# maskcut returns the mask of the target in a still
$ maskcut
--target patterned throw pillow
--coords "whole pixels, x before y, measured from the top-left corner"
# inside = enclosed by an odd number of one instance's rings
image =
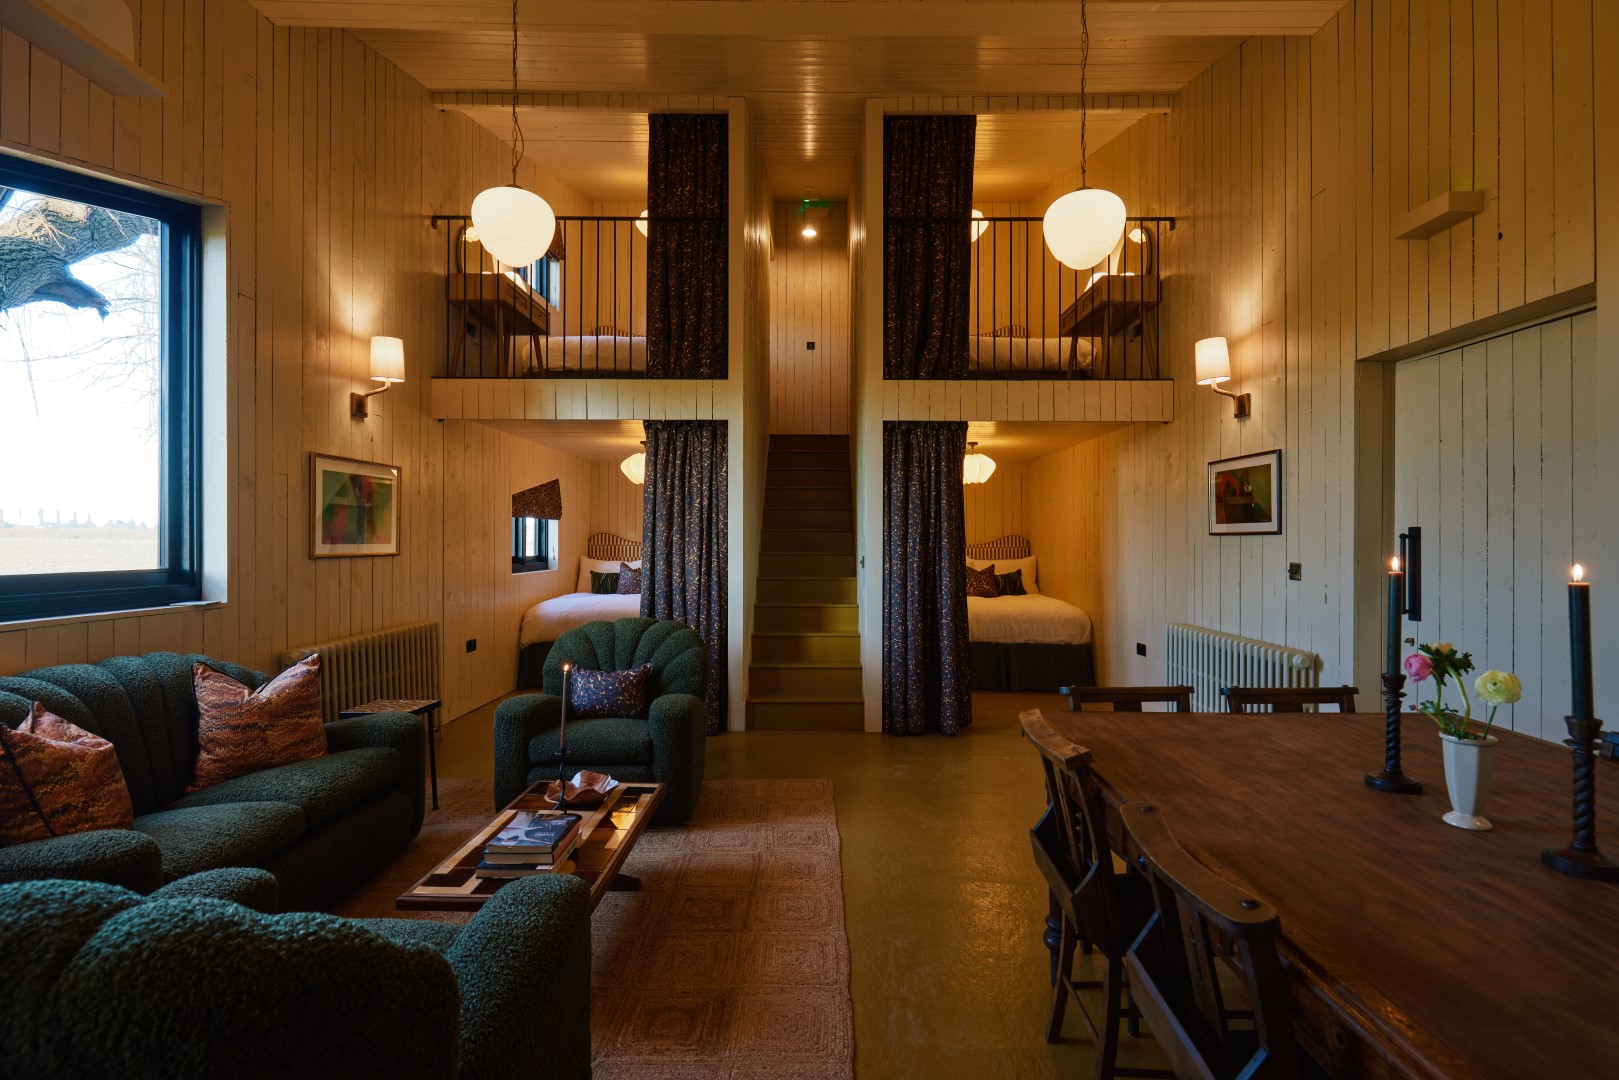
[[[571,688],[572,715],[577,718],[598,717],[631,718],[646,718],[649,706],[648,693],[651,668],[649,664],[636,669],[612,672],[576,669],[572,674]]]
[[[967,568],[967,597],[993,598],[1000,595],[999,582],[993,563],[982,569]]]
[[[129,828],[133,820],[132,801],[112,744],[47,711],[41,703],[35,702],[29,715],[15,730],[0,722],[0,846],[99,829]]]
[[[1027,591],[1023,585],[1021,568],[1005,573],[996,574],[1000,595],[1007,596],[1027,595]]]
[[[640,568],[631,567],[625,563],[621,563],[621,568],[617,576],[617,595],[640,595],[642,591],[642,572]]]
[[[189,793],[240,775],[324,755],[327,751],[326,733],[322,719],[319,656],[314,654],[282,672],[255,692],[235,679],[202,663],[194,663],[193,678],[199,716],[199,751],[194,782],[185,790]]]
[[[620,573],[591,571],[591,594],[612,595],[619,593]]]

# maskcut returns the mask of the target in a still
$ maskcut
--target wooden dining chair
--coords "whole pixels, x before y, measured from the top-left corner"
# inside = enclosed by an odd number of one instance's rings
[[[1130,686],[1088,687],[1070,686],[1060,687],[1058,692],[1068,696],[1071,711],[1079,711],[1084,704],[1106,704],[1115,712],[1141,712],[1143,703],[1172,703],[1176,712],[1191,712],[1192,686],[1178,685],[1174,686]]]
[[[1162,813],[1150,804],[1130,803],[1120,809],[1131,860],[1150,884],[1156,910],[1126,953],[1125,963],[1136,1003],[1179,1078],[1202,1080],[1293,1080],[1301,1075],[1301,1058],[1292,1023],[1286,979],[1277,953],[1280,923],[1278,911],[1207,869],[1174,840]],[[1229,1009],[1221,971],[1234,973],[1246,994],[1245,1008]]]
[[[1129,998],[1129,985],[1123,970],[1124,953],[1153,912],[1151,895],[1142,876],[1116,870],[1107,838],[1102,796],[1089,767],[1090,752],[1059,734],[1037,710],[1021,715],[1024,733],[1041,754],[1049,801],[1047,812],[1030,833],[1035,861],[1047,881],[1061,929],[1052,977],[1054,995],[1046,1035],[1047,1042],[1058,1042],[1068,1001],[1073,1002],[1098,1046],[1096,1077],[1172,1077],[1165,1071],[1118,1067],[1119,1024],[1138,1022],[1141,1015]],[[1075,952],[1082,939],[1095,945],[1106,967],[1102,980],[1076,980],[1073,976]],[[1098,1024],[1078,994],[1080,990],[1102,990],[1103,1014]]]
[[[1340,713],[1355,712],[1358,687],[1344,685],[1332,687],[1293,687],[1285,688],[1263,687],[1222,687],[1220,693],[1226,699],[1229,712],[1239,714],[1263,711],[1265,706],[1272,713],[1302,713],[1306,705],[1335,705]]]

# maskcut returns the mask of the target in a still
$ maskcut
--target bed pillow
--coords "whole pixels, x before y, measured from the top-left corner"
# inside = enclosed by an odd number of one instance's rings
[[[1007,596],[1027,595],[1027,590],[1023,587],[1021,568],[1009,572],[996,574],[1000,595]]]
[[[591,571],[591,593],[599,595],[616,595],[619,590],[620,573]]]
[[[998,580],[993,563],[981,570],[969,566],[966,571],[966,592],[968,597],[994,598],[1000,595]]]
[[[325,755],[328,748],[322,713],[319,655],[312,655],[282,672],[255,691],[228,675],[201,663],[193,663],[193,681],[198,713],[198,755],[193,783],[185,789],[188,794],[231,778]]]
[[[641,560],[623,563],[617,560],[593,559],[581,556],[575,591],[581,593],[592,593],[591,572],[610,573],[617,573],[624,564],[636,569],[642,566]]]
[[[621,568],[617,578],[616,591],[618,595],[630,595],[639,596],[642,591],[642,570],[638,567],[633,567],[626,563],[620,563]]]
[[[1036,557],[1031,556],[1023,559],[1012,559],[988,560],[968,558],[966,563],[971,567],[980,569],[995,565],[999,573],[1005,574],[1015,570],[1022,570],[1022,586],[1028,594],[1039,594],[1039,590],[1036,569]]]
[[[620,671],[575,670],[572,675],[570,691],[573,718],[598,717],[644,719],[648,714],[648,688],[652,669],[649,663],[638,668]]]
[[[41,703],[35,702],[28,717],[14,730],[0,721],[0,846],[101,829],[129,829],[134,819],[131,800],[113,744],[47,711]]]

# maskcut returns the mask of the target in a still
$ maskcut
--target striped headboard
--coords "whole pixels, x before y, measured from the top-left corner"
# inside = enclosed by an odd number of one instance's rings
[[[966,558],[983,560],[1005,559],[1009,560],[1027,558],[1032,555],[1031,543],[1027,538],[1019,535],[1010,534],[995,540],[979,544],[970,544],[966,546]]]
[[[587,558],[603,560],[615,560],[625,562],[632,562],[641,558],[642,542],[603,532],[591,535],[587,540],[585,554]]]

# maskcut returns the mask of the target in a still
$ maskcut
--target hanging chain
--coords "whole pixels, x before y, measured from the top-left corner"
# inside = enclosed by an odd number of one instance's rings
[[[1087,133],[1088,108],[1087,91],[1087,73],[1090,42],[1088,28],[1086,0],[1080,0],[1080,23],[1081,35],[1080,56],[1081,66],[1080,81],[1081,115],[1080,145],[1081,155],[1081,188],[1086,187]]]
[[[511,72],[512,165],[512,186],[518,186],[518,168],[525,149],[524,138],[519,119],[517,99],[518,89],[518,0],[513,0],[511,20],[512,31]]]

